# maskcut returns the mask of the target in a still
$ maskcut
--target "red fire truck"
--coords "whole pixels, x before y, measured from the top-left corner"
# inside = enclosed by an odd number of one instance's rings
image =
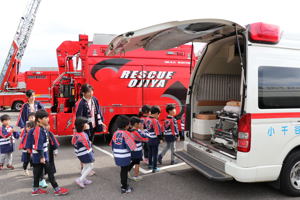
[[[52,83],[58,76],[58,71],[40,71],[42,70],[47,70],[43,68],[35,68],[34,71],[27,71],[23,73],[18,73],[18,87],[14,88],[14,91],[6,91],[0,92],[0,107],[3,109],[10,108],[15,111],[20,111],[24,102],[28,101],[27,100],[25,93],[26,90],[31,89],[35,91],[36,95],[36,100],[41,101],[46,108],[50,107],[50,90]],[[50,69],[53,70],[53,68]]]
[[[50,94],[50,89],[54,80],[58,77],[59,73],[58,71],[54,71],[55,68],[48,68],[49,72],[43,67],[38,68],[38,67],[34,69],[32,70],[34,71],[27,71],[23,74],[25,74],[25,78],[26,90],[31,89],[35,91],[36,96],[36,100],[37,100],[43,103],[43,104],[46,108],[50,108],[51,107]]]
[[[145,104],[152,105],[159,105],[162,110],[161,118],[165,117],[165,105],[171,103],[176,105],[179,116],[183,114],[185,100],[190,74],[196,60],[193,50],[192,45],[183,45],[177,48],[161,51],[155,51],[151,52],[140,49],[122,55],[114,56],[104,56],[108,46],[103,44],[108,44],[109,39],[105,42],[106,35],[95,35],[93,42],[88,42],[88,35],[79,35],[79,41],[65,41],[58,47],[57,52],[59,71],[60,75],[54,82],[51,88],[51,100],[52,104],[50,120],[52,131],[57,135],[73,135],[72,126],[75,102],[80,98],[80,88],[82,84],[87,83],[91,84],[95,88],[94,95],[98,98],[108,129],[103,133],[108,133],[115,129],[115,121],[119,115],[137,115],[141,106]]]
[[[25,74],[23,73],[19,73],[17,76],[18,83],[16,88],[19,88],[12,91],[4,91],[0,92],[0,109],[3,110],[9,108],[13,109],[11,110],[19,111],[21,108],[24,101],[26,101],[26,98],[24,93],[25,89]]]

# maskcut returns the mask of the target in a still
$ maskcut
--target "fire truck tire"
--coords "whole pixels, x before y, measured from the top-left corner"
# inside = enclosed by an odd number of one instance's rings
[[[22,101],[17,101],[15,102],[14,102],[12,106],[12,110],[16,111],[20,111],[22,107],[23,103]]]
[[[112,137],[114,132],[118,129],[118,125],[117,123],[119,116],[120,115],[116,116],[115,116],[111,122],[109,126],[109,133],[106,137],[106,141],[110,141]],[[130,119],[130,117],[135,116],[137,115],[125,115],[128,116]]]
[[[291,196],[300,196],[300,150],[292,152],[289,156],[288,156],[283,165],[280,176],[280,190],[284,193]]]
[[[115,120],[112,120],[114,121],[110,124],[109,129],[109,134],[112,135],[113,135],[114,132],[118,129],[117,125],[117,121],[118,117],[116,117]]]

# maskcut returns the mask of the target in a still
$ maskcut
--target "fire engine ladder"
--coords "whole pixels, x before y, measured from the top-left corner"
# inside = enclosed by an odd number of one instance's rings
[[[24,15],[22,17],[13,40],[13,42],[9,51],[8,55],[6,59],[0,75],[0,90],[3,90],[5,88],[6,82],[12,72],[13,65],[16,61],[20,62],[24,54],[24,52],[28,43],[33,26],[36,18],[36,14],[41,1],[42,0],[30,0]],[[18,74],[19,70],[18,68],[16,72]]]

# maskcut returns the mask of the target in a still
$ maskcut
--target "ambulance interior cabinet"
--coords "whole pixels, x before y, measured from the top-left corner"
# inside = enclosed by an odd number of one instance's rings
[[[213,127],[215,127],[216,124],[218,120],[216,119],[216,115],[208,114],[199,114],[194,118],[193,119],[193,131],[192,129],[193,138],[203,140],[209,140],[211,137],[212,133],[211,131]]]

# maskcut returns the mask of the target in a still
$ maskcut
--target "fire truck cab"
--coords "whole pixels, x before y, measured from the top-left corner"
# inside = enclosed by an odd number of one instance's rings
[[[12,90],[4,91],[0,92],[0,106],[3,108],[10,108],[15,111],[20,111],[24,103],[27,102],[27,98],[24,92],[30,89],[34,90],[36,95],[36,100],[40,101],[44,106],[46,108],[50,108],[50,88],[54,80],[58,77],[58,73],[57,68],[33,67],[30,70],[23,73],[18,73],[18,86]]]
[[[245,27],[231,21],[216,19],[193,20],[170,22],[126,33],[117,37],[111,42],[109,51],[107,53],[112,55],[122,51],[128,51],[143,47],[147,50],[160,50],[174,47],[192,41],[198,41],[206,43],[206,48],[199,59],[191,76],[187,98],[186,131],[188,139],[185,143],[184,150],[176,152],[177,156],[209,178],[214,180],[223,181],[234,179],[241,182],[267,182],[276,181],[281,190],[287,194],[300,197],[300,72],[300,40],[298,35],[282,32],[278,26],[262,23],[254,23]]]
[[[142,49],[138,49],[134,51],[114,56],[105,56],[109,41],[113,40],[111,35],[97,34],[92,41],[88,41],[87,35],[79,35],[79,41],[64,41],[57,49],[57,55],[60,74],[53,83],[51,90],[52,105],[50,119],[52,131],[57,135],[73,135],[73,130],[72,123],[74,119],[75,111],[75,102],[80,99],[80,89],[82,84],[87,83],[93,86],[95,95],[99,101],[104,119],[104,123],[109,127],[104,133],[113,132],[116,128],[116,120],[119,115],[125,115],[129,116],[138,115],[141,107],[146,104],[160,106],[162,111],[161,119],[166,116],[165,108],[168,103],[175,104],[178,112],[178,119],[183,114],[184,110],[186,93],[190,75],[196,60],[196,58],[193,52],[192,45],[184,45],[174,48],[166,50],[153,52],[148,52]],[[81,60],[81,65],[77,64]]]

